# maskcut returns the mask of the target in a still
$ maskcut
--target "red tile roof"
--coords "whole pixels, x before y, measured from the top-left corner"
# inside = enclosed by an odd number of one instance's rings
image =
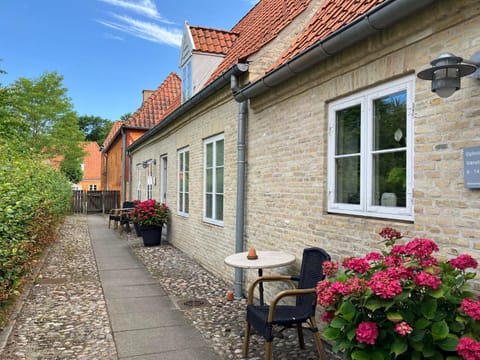
[[[237,39],[220,64],[209,79],[206,85],[218,77],[236,63],[246,60],[248,56],[255,53],[272,40],[301,13],[307,8],[311,0],[262,0],[246,15],[237,23],[231,31],[239,34]]]
[[[330,35],[341,28],[351,23],[366,13],[385,1],[386,0],[326,0],[297,39],[291,46],[270,69],[270,70],[284,63],[316,43]]]
[[[237,38],[239,34],[232,32],[228,31],[209,28],[194,26],[189,26],[190,30],[194,43],[195,50],[203,52],[219,54],[226,54],[229,49],[230,49]]]
[[[107,149],[108,147],[115,138],[117,135],[121,126],[126,122],[118,119],[117,121],[115,121],[109,133],[104,141],[103,146],[103,148]]]
[[[181,78],[173,71],[158,88],[154,93],[149,96],[147,100],[143,102],[139,109],[126,121],[125,126],[132,127],[149,129],[158,123],[166,115],[166,111],[171,108],[172,104],[181,104]]]

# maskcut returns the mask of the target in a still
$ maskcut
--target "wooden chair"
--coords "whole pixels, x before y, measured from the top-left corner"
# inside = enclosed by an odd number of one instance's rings
[[[322,266],[324,261],[330,260],[330,256],[322,249],[318,248],[304,248],[300,276],[264,276],[256,279],[249,288],[248,292],[246,318],[246,326],[243,353],[244,358],[248,356],[251,325],[262,336],[265,338],[265,359],[270,360],[272,355],[273,327],[277,325],[285,328],[297,326],[300,348],[303,349],[305,347],[303,335],[303,329],[302,324],[306,323],[313,334],[317,350],[321,359],[326,360],[326,357],[315,320],[316,296],[315,288],[317,283],[324,278],[322,271]],[[291,283],[298,282],[298,286],[293,289],[283,290],[276,295],[270,305],[255,305],[253,296],[256,286],[263,282],[274,282],[277,281]],[[280,300],[287,297],[295,297],[295,305],[283,305],[279,304]]]
[[[110,229],[111,223],[111,221],[114,221],[114,226],[112,227],[116,230],[120,224],[121,229],[123,225],[128,225],[130,221],[129,215],[131,211],[135,208],[135,203],[130,201],[126,201],[122,203],[122,208],[114,209],[110,210],[109,215],[109,222],[108,226]]]

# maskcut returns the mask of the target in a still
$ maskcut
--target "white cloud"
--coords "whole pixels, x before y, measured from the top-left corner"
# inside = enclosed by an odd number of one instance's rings
[[[182,35],[182,30],[178,29],[169,29],[150,22],[146,22],[134,19],[130,17],[122,15],[113,15],[119,21],[107,21],[99,20],[98,22],[113,29],[124,32],[136,37],[161,44],[165,44],[178,47],[181,43]]]
[[[181,43],[182,33],[181,29],[160,26],[159,23],[170,25],[173,23],[163,18],[158,11],[155,4],[152,0],[97,0],[124,10],[123,14],[117,13],[110,14],[113,19],[105,20],[97,20],[98,23],[115,30],[120,31],[139,38],[161,44],[179,47]],[[148,17],[148,21],[141,20],[138,16]]]
[[[159,13],[154,2],[150,0],[139,0],[135,1],[123,0],[98,0],[109,4],[115,6],[120,7],[124,9],[132,11],[140,15],[146,16],[153,19],[162,20],[162,18]]]

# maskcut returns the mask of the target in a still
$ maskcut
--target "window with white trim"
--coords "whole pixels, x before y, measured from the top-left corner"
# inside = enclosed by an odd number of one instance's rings
[[[178,151],[178,211],[180,215],[188,216],[189,210],[189,148],[187,147]]]
[[[142,170],[142,164],[138,164],[136,167],[137,186],[136,190],[137,194],[137,195],[136,199],[141,201],[142,197],[141,195],[142,193],[142,186],[141,182]]]
[[[410,76],[352,95],[329,104],[328,193],[328,212],[406,220],[413,220],[412,192],[413,188],[413,123],[414,77]]]
[[[146,199],[152,199],[153,195],[153,161],[149,160],[146,165],[146,170],[145,168],[146,174]]]
[[[224,136],[222,134],[208,139],[204,143],[204,221],[220,225],[223,225],[224,199]]]

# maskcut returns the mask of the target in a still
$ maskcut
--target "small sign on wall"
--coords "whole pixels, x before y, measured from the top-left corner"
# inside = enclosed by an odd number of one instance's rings
[[[480,188],[480,147],[471,147],[467,148],[464,148],[464,188]]]

